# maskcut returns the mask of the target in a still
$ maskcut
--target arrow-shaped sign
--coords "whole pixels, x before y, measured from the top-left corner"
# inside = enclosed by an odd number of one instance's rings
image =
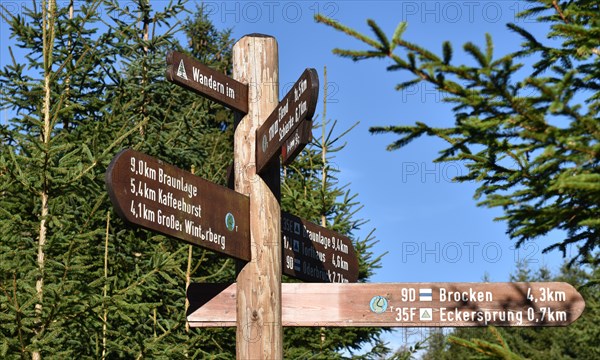
[[[197,93],[243,114],[248,113],[248,86],[233,79],[220,72],[213,69],[203,64],[197,60],[182,53],[175,51],[171,51],[167,56],[167,65],[166,76],[167,80],[191,90]]]
[[[289,165],[297,157],[307,144],[311,141],[312,137],[312,128],[313,124],[312,120],[307,120],[302,122],[299,126],[285,143],[282,147],[281,151],[282,159],[282,165]]]
[[[304,120],[310,120],[314,113],[318,96],[319,86],[318,75],[315,69],[309,68],[304,71],[292,88],[280,102],[262,125],[256,130],[256,169],[257,173],[261,172],[267,164],[281,152],[282,147]]]
[[[535,327],[544,326],[565,326],[574,322],[582,313],[585,307],[584,299],[570,284],[561,282],[514,283],[358,283],[354,284],[282,283],[282,326],[335,327],[431,327],[502,326]],[[188,314],[188,321],[191,327],[213,327],[236,326],[236,285],[190,284],[187,295],[191,305]]]
[[[249,225],[249,197],[213,183],[145,154],[128,149],[117,154],[110,164],[106,174],[106,182],[110,198],[118,215],[129,223],[243,260],[249,261],[251,257]]]

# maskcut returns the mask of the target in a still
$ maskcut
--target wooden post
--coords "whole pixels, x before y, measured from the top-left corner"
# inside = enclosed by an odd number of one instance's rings
[[[276,40],[272,37],[258,34],[251,34],[240,39],[233,47],[233,78],[241,82],[249,84],[249,107],[248,112],[237,125],[234,138],[235,191],[250,196],[250,230],[252,259],[241,268],[237,277],[237,315],[236,350],[238,359],[282,359],[283,353],[281,310],[281,221],[279,200],[280,196],[280,160],[273,161],[259,176],[256,172],[255,150],[256,142],[255,136],[256,130],[267,118],[278,103],[278,49]]]

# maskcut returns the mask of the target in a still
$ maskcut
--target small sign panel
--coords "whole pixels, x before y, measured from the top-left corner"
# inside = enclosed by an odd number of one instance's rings
[[[282,326],[335,327],[477,327],[484,326],[529,327],[567,326],[579,318],[585,308],[585,301],[572,285],[562,282],[519,282],[515,283],[368,283],[346,284],[282,283]],[[236,284],[217,287],[205,284],[191,284],[188,290],[188,299],[193,306],[188,313],[188,321],[192,327],[236,326]]]
[[[294,132],[303,121],[311,119],[314,114],[318,97],[319,86],[318,75],[315,69],[310,68],[306,69],[291,89],[275,108],[264,123],[257,129],[256,136],[256,170],[259,174],[268,163],[278,155],[288,139],[292,136]]]
[[[304,281],[341,283],[350,282],[357,282],[359,269],[358,259],[351,241],[348,237],[285,212],[281,212],[283,249],[282,266],[284,274]]]
[[[184,87],[243,114],[248,114],[248,86],[230,77],[203,64],[197,60],[177,51],[171,51],[167,56],[167,65],[166,76],[167,80],[176,84]]]
[[[249,197],[213,183],[145,154],[129,149],[117,154],[110,164],[106,174],[106,181],[110,198],[118,215],[129,223],[203,247],[239,259],[247,261],[251,260],[249,221]]]

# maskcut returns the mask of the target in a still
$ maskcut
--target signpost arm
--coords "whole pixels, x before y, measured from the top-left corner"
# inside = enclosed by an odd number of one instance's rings
[[[255,145],[256,130],[267,118],[278,103],[278,47],[275,39],[269,36],[253,34],[242,38],[233,46],[233,77],[240,82],[249,84],[249,107],[248,112],[237,125],[234,137],[235,190],[250,197],[251,260],[242,267],[237,277],[237,317],[236,348],[238,359],[282,359],[283,353],[281,310],[281,223],[279,199],[280,195],[280,167],[279,160],[273,161],[259,176],[256,172]]]

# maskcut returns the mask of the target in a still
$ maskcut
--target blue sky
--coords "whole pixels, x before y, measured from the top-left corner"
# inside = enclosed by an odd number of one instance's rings
[[[455,48],[454,62],[471,62],[461,49],[463,43],[469,41],[483,45],[485,31],[493,36],[496,54],[500,55],[517,49],[522,39],[506,30],[505,23],[514,21],[540,35],[544,30],[531,19],[516,19],[515,14],[527,5],[518,0],[492,1],[441,1],[212,1],[204,2],[210,17],[218,28],[232,28],[234,39],[250,33],[261,33],[275,36],[279,46],[280,89],[288,88],[308,66],[316,68],[323,83],[323,67],[327,65],[329,98],[327,118],[338,120],[338,131],[342,131],[359,120],[359,125],[346,136],[347,148],[332,161],[340,171],[339,178],[341,184],[351,183],[350,187],[364,207],[358,214],[369,221],[357,235],[364,238],[374,227],[378,243],[374,250],[377,254],[389,252],[383,259],[383,266],[370,281],[377,282],[478,282],[487,273],[491,281],[507,281],[510,273],[514,272],[516,259],[528,259],[534,269],[543,264],[556,271],[562,260],[559,253],[542,254],[542,249],[557,240],[560,234],[553,234],[517,249],[505,233],[506,223],[492,221],[503,213],[498,209],[478,208],[472,196],[477,185],[473,183],[452,183],[452,177],[467,172],[461,163],[432,163],[445,144],[435,138],[421,138],[399,151],[389,152],[384,148],[397,138],[392,135],[371,135],[367,128],[379,125],[412,124],[419,120],[435,126],[451,126],[454,121],[450,105],[442,103],[443,95],[429,85],[423,85],[401,92],[394,90],[395,84],[408,79],[407,74],[385,71],[390,60],[374,60],[355,63],[332,54],[332,48],[365,49],[361,43],[324,25],[315,23],[313,15],[320,12],[364,33],[371,34],[365,20],[372,17],[390,36],[400,20],[409,22],[404,38],[440,53],[442,41],[450,40]],[[0,65],[8,64],[6,43],[9,39],[5,23],[2,19]],[[0,0],[8,9],[19,9],[24,2]],[[320,96],[315,120],[321,121],[322,100]],[[155,6],[167,5],[167,1],[152,1]]]

